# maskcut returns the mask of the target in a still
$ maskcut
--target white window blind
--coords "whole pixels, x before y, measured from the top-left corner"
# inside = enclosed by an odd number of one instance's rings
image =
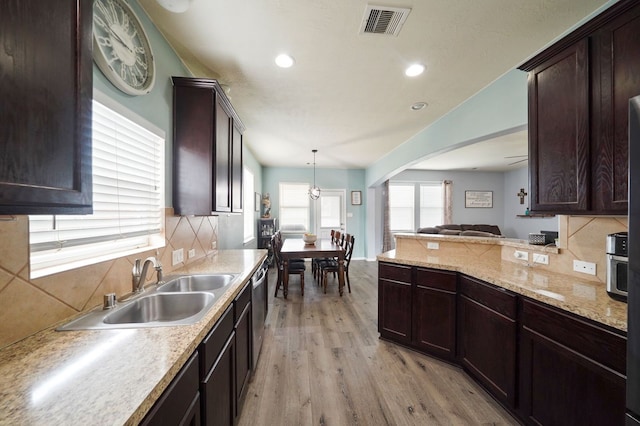
[[[308,232],[309,228],[310,214],[310,199],[308,194],[309,188],[309,183],[279,183],[280,225],[281,232],[293,232],[297,233]]]
[[[414,219],[415,215],[414,209],[415,201],[415,185],[402,183],[390,183],[389,188],[390,227],[390,231],[413,231],[415,227]]]
[[[419,227],[432,227],[440,225],[444,223],[444,205],[443,186],[441,182],[434,182],[432,183],[424,183],[420,184],[420,218]]]
[[[92,137],[93,185],[93,215],[30,216],[31,279],[42,276],[164,246],[165,242],[163,225],[164,189],[164,137],[157,134],[162,132],[155,129],[155,133],[144,127],[153,127],[143,119],[130,112],[126,112],[127,117],[94,100],[93,105]]]
[[[255,184],[254,183],[254,175],[248,168],[244,167],[243,170],[243,183],[244,187],[243,190],[244,212],[243,211],[244,219],[244,241],[245,243],[254,239],[255,231],[257,225],[254,219],[255,217],[255,210],[254,205],[255,201],[254,196],[255,196],[254,191]]]

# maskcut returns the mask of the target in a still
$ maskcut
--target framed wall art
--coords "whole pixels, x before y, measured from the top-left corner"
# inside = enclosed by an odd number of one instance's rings
[[[361,195],[361,191],[351,191],[351,204],[354,205],[361,205],[362,203]]]
[[[465,208],[493,208],[493,191],[475,191],[469,190],[465,192]]]

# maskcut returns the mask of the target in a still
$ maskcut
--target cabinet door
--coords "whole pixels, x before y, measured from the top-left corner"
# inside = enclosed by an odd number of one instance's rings
[[[242,135],[236,126],[233,126],[232,136],[231,171],[231,185],[232,207],[232,212],[243,212],[243,160],[242,147],[243,149]],[[251,209],[251,206],[246,206],[247,209]]]
[[[588,42],[585,38],[538,66],[529,73],[528,85],[529,89],[529,166],[531,193],[531,210],[543,212],[575,212],[584,211],[589,208],[589,105],[589,85]]]
[[[455,357],[456,297],[456,274],[442,271],[434,271],[421,268],[417,268],[413,299],[412,324],[412,344],[420,350],[452,361]]]
[[[211,88],[200,87],[186,79],[174,78],[174,146],[173,201],[175,213],[181,215],[210,215],[213,208],[213,155],[214,125],[213,119],[215,99],[215,93]]]
[[[214,173],[215,179],[214,184],[215,192],[214,196],[215,202],[215,211],[222,212],[231,212],[231,195],[230,186],[231,182],[230,178],[231,174],[231,120],[224,108],[220,99],[216,95],[215,114],[215,155],[214,159],[215,169]]]
[[[378,287],[379,301],[379,320],[378,327],[381,337],[390,339],[400,343],[411,344],[411,312],[412,286],[411,281],[412,269],[408,266],[379,263],[379,283]]]
[[[234,423],[235,403],[234,392],[234,369],[235,347],[235,333],[232,333],[210,372],[201,384],[202,418],[203,424],[210,426],[232,426]]]
[[[0,3],[1,50],[0,55],[0,178],[0,214],[86,214],[92,212],[91,139],[92,62],[91,53],[92,0],[73,1],[5,0]]]
[[[236,395],[236,411],[235,415],[238,416],[240,412],[243,399],[247,389],[251,372],[252,350],[251,343],[252,338],[251,315],[251,303],[245,305],[236,323],[236,373],[235,377]]]
[[[594,122],[592,143],[593,191],[593,209],[603,213],[627,213],[628,203],[628,120],[629,98],[640,94],[640,18],[640,5],[632,9],[603,27],[593,37],[593,118]]]
[[[459,339],[458,344],[462,366],[497,398],[511,407],[515,407],[516,375],[516,321],[461,293],[459,300]]]
[[[520,333],[520,392],[519,403],[522,416],[531,424],[556,425],[624,425],[625,407],[625,383],[626,339],[619,334],[583,319],[575,318],[566,313],[524,298],[522,305],[522,325]]]

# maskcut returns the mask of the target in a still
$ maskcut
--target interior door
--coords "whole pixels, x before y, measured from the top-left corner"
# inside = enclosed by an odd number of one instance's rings
[[[346,194],[346,190],[330,190],[322,189],[320,197],[315,204],[316,229],[315,232],[318,238],[330,238],[331,229],[340,230],[342,234],[346,232],[346,206],[345,202]]]

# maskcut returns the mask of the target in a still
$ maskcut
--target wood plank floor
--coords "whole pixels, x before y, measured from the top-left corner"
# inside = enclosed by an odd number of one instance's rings
[[[353,261],[350,267],[352,293],[339,298],[336,279],[330,278],[326,295],[315,285],[308,262],[304,298],[300,293],[299,277],[291,276],[288,300],[283,300],[281,290],[277,299],[272,299],[276,272],[270,271],[269,310],[263,347],[257,369],[248,389],[239,422],[240,426],[276,425],[518,425],[517,421],[502,408],[482,389],[456,367],[381,340],[377,331],[377,262]]]

